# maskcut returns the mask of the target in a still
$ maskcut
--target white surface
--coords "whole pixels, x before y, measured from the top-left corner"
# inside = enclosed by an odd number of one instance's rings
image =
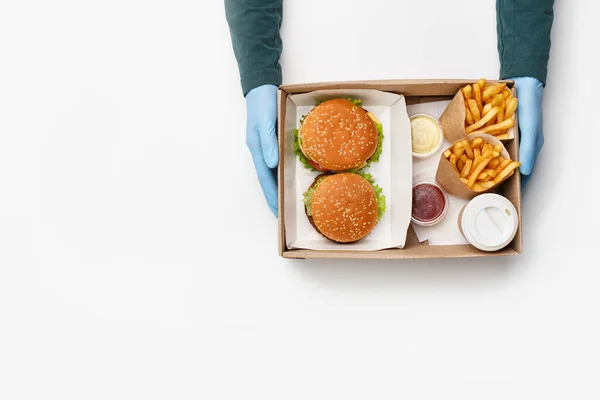
[[[430,245],[470,244],[458,229],[457,221],[458,215],[463,206],[467,204],[468,201],[448,193],[449,202],[448,209],[445,217],[439,222],[432,226],[421,226],[412,222],[411,224],[420,243],[428,240]],[[413,165],[413,185],[423,181],[430,181],[435,182],[436,174],[440,159],[442,153],[453,144],[444,136],[443,142],[439,149],[428,158],[419,159],[415,158]],[[449,103],[449,101],[439,101],[435,102],[425,103],[411,105],[407,107],[409,116],[423,112],[427,113],[439,119]]]
[[[387,248],[400,248],[404,246],[411,217],[412,156],[411,147],[411,131],[404,96],[375,90],[363,90],[324,90],[289,96],[286,109],[285,141],[285,159],[289,161],[286,165],[284,178],[286,206],[286,239],[288,248],[304,248],[308,249],[348,251],[353,250],[379,250]],[[306,169],[293,151],[294,136],[292,130],[300,128],[300,119],[302,115],[308,115],[318,101],[338,97],[349,97],[362,99],[364,108],[375,115],[383,127],[383,149],[378,162],[372,163],[363,171],[373,176],[375,183],[381,187],[386,198],[386,211],[373,230],[367,237],[354,244],[339,244],[326,239],[313,228],[306,216],[303,195],[321,172]]]
[[[544,102],[546,143],[524,201],[524,254],[520,257],[473,260],[394,262],[282,260],[276,255],[276,223],[264,202],[244,140],[245,113],[221,1],[1,1],[0,14],[0,399],[395,399],[590,399],[599,397],[600,343],[597,237],[599,193],[593,177],[598,175],[597,98],[594,81],[600,68],[592,38],[599,38],[600,3],[591,1],[556,1],[549,79]],[[494,1],[353,1],[285,1],[283,64],[286,82],[371,78],[498,77]],[[479,52],[468,60],[464,25],[479,23],[467,46]],[[249,240],[238,246],[237,235],[248,235]]]

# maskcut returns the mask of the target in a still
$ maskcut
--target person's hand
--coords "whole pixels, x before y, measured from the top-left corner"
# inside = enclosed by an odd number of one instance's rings
[[[251,153],[260,184],[269,207],[274,215],[278,216],[278,197],[276,168],[278,164],[278,145],[276,132],[277,112],[277,87],[273,85],[263,85],[248,92],[246,96],[247,116],[246,143]]]
[[[523,176],[522,187],[525,188],[533,172],[538,155],[544,143],[542,107],[543,89],[543,84],[539,80],[529,77],[518,77],[512,78],[515,82],[519,102],[518,107],[518,115],[520,135],[520,162],[522,163],[520,170]]]

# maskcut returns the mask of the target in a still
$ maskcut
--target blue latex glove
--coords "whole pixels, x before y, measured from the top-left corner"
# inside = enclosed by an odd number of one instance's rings
[[[277,87],[273,85],[263,85],[248,92],[246,96],[247,117],[246,138],[246,143],[251,153],[260,184],[269,207],[274,215],[278,216],[278,197],[276,168],[278,164],[278,145],[276,132],[277,110]]]
[[[522,187],[524,189],[528,182],[533,172],[536,160],[544,143],[542,107],[543,91],[543,84],[539,80],[529,77],[512,78],[516,84],[517,96],[519,101],[518,108],[518,115],[520,134],[520,162],[522,163],[520,170],[523,176]]]

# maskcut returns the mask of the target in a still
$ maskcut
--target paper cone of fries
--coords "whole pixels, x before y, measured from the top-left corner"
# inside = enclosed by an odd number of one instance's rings
[[[459,90],[440,118],[440,122],[448,139],[454,141],[461,139],[472,133],[486,133],[496,137],[501,140],[510,140],[515,138],[516,112],[518,102],[515,89],[506,88],[505,83],[486,84],[484,79],[472,85],[468,85]]]
[[[436,181],[449,193],[465,199],[471,199],[480,194],[494,191],[498,186],[515,173],[516,169],[520,166],[519,162],[511,160],[508,152],[500,140],[490,134],[476,133],[456,140],[441,156],[436,175]]]

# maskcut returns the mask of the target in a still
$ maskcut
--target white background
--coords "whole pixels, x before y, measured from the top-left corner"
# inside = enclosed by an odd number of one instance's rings
[[[550,69],[544,102],[546,144],[524,202],[524,255],[516,257],[484,260],[397,262],[283,260],[276,253],[276,222],[264,202],[244,140],[245,110],[221,0],[154,1],[0,0],[0,399],[415,399],[598,398],[600,365],[598,229],[598,72],[599,4],[592,1],[556,1]],[[285,1],[282,62],[287,83],[372,78],[498,78],[494,1],[289,1]]]

